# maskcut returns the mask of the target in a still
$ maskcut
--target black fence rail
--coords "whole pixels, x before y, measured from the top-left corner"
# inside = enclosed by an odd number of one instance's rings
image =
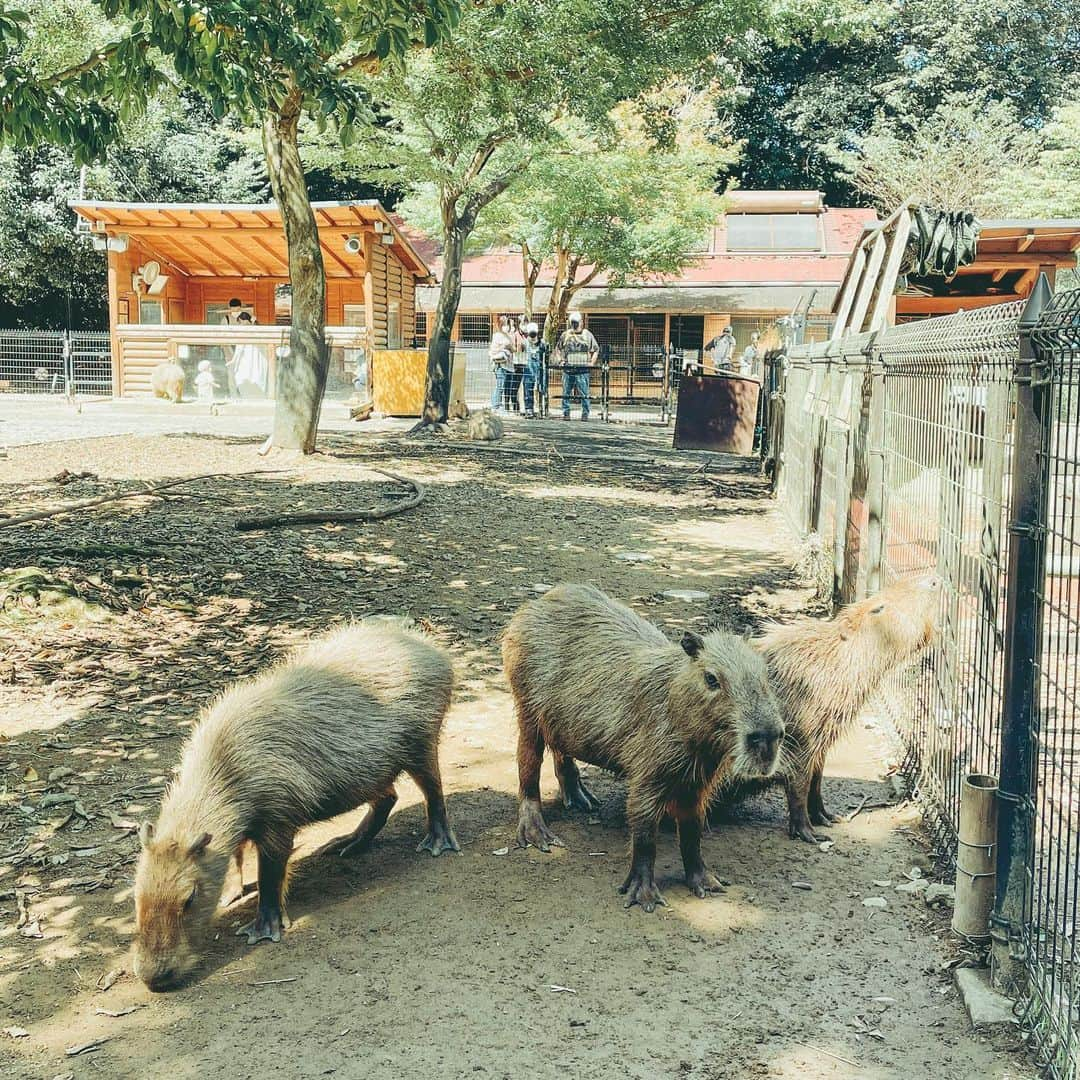
[[[904,746],[903,772],[922,806],[944,869],[954,868],[961,785],[969,772],[999,776],[999,838],[992,952],[996,979],[1017,994],[1033,1049],[1048,1077],[1075,1080],[1080,1063],[1080,714],[1076,698],[1080,650],[1080,290],[1055,297],[1039,288],[1030,302],[990,307],[769,355],[767,367],[763,449],[782,505],[815,554],[823,583],[838,603],[856,599],[899,577],[935,573],[942,580],[939,638],[918,667],[883,696]]]
[[[0,330],[0,392],[8,393],[76,396],[87,395],[112,395],[112,371],[110,335],[101,331],[68,331]]]

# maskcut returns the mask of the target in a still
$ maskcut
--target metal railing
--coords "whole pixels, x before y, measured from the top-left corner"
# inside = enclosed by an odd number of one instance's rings
[[[77,396],[86,395],[110,395],[113,389],[110,338],[106,331],[85,331],[0,330],[0,391],[9,393]]]
[[[922,661],[884,694],[905,750],[903,772],[920,803],[944,870],[954,868],[961,782],[972,771],[1000,777],[996,907],[991,926],[995,977],[1019,996],[1025,1027],[1040,1064],[1053,1080],[1075,1080],[1080,1062],[1080,948],[1077,944],[1080,885],[1080,715],[1077,699],[1080,612],[1080,290],[1051,300],[1038,289],[1030,302],[984,308],[789,350],[769,358],[766,451],[781,504],[795,527],[813,540],[823,583],[837,603],[856,599],[897,578],[934,571],[943,582],[938,640]]]

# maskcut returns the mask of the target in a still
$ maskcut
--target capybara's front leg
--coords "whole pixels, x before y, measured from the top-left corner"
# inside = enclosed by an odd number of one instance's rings
[[[818,843],[819,839],[813,832],[808,812],[808,800],[810,784],[810,772],[801,772],[793,776],[789,776],[785,781],[789,808],[789,833],[792,839],[801,839],[810,843]]]
[[[426,804],[428,829],[426,836],[417,846],[417,851],[429,851],[433,857],[438,857],[443,851],[452,851],[460,853],[460,847],[448,820],[444,795],[437,761],[432,761],[420,770],[409,772],[423,792]]]
[[[388,791],[372,803],[364,817],[339,853],[340,857],[349,857],[363,854],[370,850],[375,837],[384,826],[398,799],[395,787],[391,786]]]
[[[531,844],[543,852],[549,852],[552,846],[563,846],[562,842],[548,828],[542,814],[539,781],[545,744],[537,724],[525,715],[524,710],[519,710],[518,764],[520,805],[517,844],[523,848]]]
[[[288,923],[283,907],[287,865],[292,846],[291,839],[283,845],[276,840],[258,842],[258,904],[255,918],[252,923],[238,931],[239,936],[247,935],[247,944],[252,945],[262,940],[279,941]]]
[[[679,818],[678,822],[680,846],[687,884],[691,892],[699,898],[703,898],[709,893],[724,891],[724,887],[715,874],[706,868],[701,853],[700,844],[704,821],[702,817],[688,816]]]
[[[810,821],[813,825],[826,826],[837,824],[841,819],[828,811],[824,805],[822,795],[822,783],[823,765],[818,765],[811,774],[808,802],[808,809]]]
[[[563,803],[565,807],[586,812],[592,812],[600,809],[600,802],[583,783],[576,761],[569,755],[553,750],[554,763]]]
[[[625,908],[638,904],[647,912],[653,912],[658,904],[666,907],[666,902],[656,884],[654,874],[658,824],[663,811],[655,801],[632,789],[628,794],[627,807],[628,820],[632,830],[632,851],[630,872],[618,891],[626,896]]]

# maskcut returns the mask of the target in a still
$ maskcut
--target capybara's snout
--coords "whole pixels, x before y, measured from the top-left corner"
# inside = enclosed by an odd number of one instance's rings
[[[753,771],[769,777],[776,769],[779,761],[779,754],[784,732],[783,724],[755,730],[746,736],[745,753],[753,767]]]

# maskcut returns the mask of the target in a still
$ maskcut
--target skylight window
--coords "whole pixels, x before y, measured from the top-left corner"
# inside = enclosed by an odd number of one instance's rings
[[[821,251],[821,238],[818,214],[739,214],[727,214],[727,248],[728,252],[745,251]]]

